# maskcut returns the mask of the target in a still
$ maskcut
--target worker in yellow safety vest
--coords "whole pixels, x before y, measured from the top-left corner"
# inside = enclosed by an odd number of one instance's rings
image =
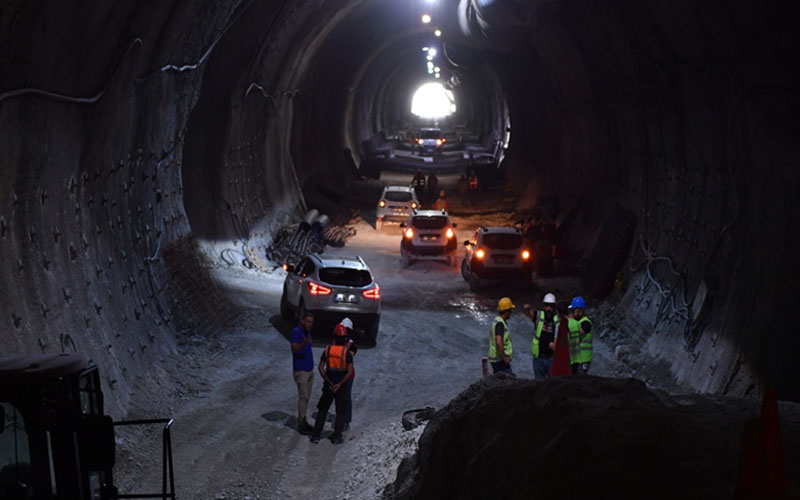
[[[533,370],[535,379],[548,379],[551,369],[560,319],[556,313],[556,299],[553,293],[547,293],[543,300],[543,310],[536,312],[532,310],[529,304],[524,304],[523,311],[535,324],[532,341],[531,352],[533,356]]]
[[[498,314],[491,323],[489,339],[489,348],[488,357],[493,369],[493,373],[504,372],[513,374],[510,364],[513,354],[513,349],[507,322],[511,315],[512,311],[515,307],[509,297],[502,297],[498,303]]]
[[[586,306],[585,300],[582,297],[578,296],[573,298],[570,307],[570,312],[568,323],[570,342],[570,362],[573,374],[587,374],[592,360],[592,354],[593,350],[592,343],[592,324],[590,320],[584,313]]]

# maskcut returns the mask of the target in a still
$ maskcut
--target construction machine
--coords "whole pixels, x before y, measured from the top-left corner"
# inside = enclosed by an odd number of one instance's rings
[[[95,363],[80,353],[0,356],[0,500],[113,500],[127,498],[175,498],[170,433],[172,419],[115,421],[104,413],[100,374]],[[162,491],[158,493],[128,494],[119,492],[114,482],[115,448],[115,428],[136,425],[162,425]]]

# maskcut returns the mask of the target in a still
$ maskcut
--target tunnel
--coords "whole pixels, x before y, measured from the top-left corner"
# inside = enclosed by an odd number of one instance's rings
[[[696,393],[758,398],[765,387],[775,387],[780,400],[800,401],[800,382],[794,362],[800,343],[792,327],[793,280],[800,276],[797,201],[800,152],[800,71],[798,67],[800,6],[791,2],[583,2],[575,0],[361,0],[158,2],[67,2],[10,0],[0,7],[0,270],[4,296],[0,308],[2,354],[84,351],[100,365],[108,406],[121,414],[129,408],[131,382],[145,375],[187,337],[232,323],[242,311],[220,292],[202,264],[202,245],[219,241],[257,242],[253,248],[267,247],[283,225],[301,220],[312,207],[333,215],[349,199],[370,196],[359,183],[392,163],[372,156],[368,145],[401,135],[406,140],[423,122],[409,112],[414,89],[430,79],[421,47],[438,47],[439,81],[453,92],[457,112],[445,123],[465,136],[500,140],[503,156],[484,175],[515,195],[500,211],[531,210],[544,200],[555,200],[575,259],[582,267],[587,296],[603,300],[617,275],[625,284],[613,307],[617,327],[628,331],[649,354],[666,362],[679,384]]]

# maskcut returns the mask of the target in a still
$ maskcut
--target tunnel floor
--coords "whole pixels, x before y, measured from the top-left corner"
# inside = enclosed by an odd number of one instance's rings
[[[177,487],[181,498],[377,498],[384,485],[392,481],[402,455],[413,452],[421,429],[405,432],[400,425],[403,411],[431,406],[438,409],[482,377],[480,360],[486,350],[486,332],[499,296],[508,295],[518,304],[536,304],[547,291],[569,298],[580,290],[577,275],[535,280],[532,287],[489,284],[477,293],[470,293],[457,268],[436,261],[420,261],[403,270],[399,257],[400,227],[388,225],[380,232],[362,218],[353,223],[358,233],[342,248],[326,248],[326,254],[360,254],[369,265],[382,290],[381,330],[375,345],[363,345],[355,359],[354,416],[343,446],[335,446],[326,440],[315,446],[296,431],[296,389],[292,379],[288,337],[294,323],[280,319],[279,302],[284,272],[263,273],[238,267],[217,266],[213,271],[230,295],[247,309],[239,326],[210,338],[184,337],[179,355],[157,370],[156,377],[139,383],[132,417],[162,416],[165,411],[175,418],[173,441]],[[681,392],[663,363],[646,363],[624,335],[610,327],[607,304],[587,310],[597,326],[591,374],[605,377],[642,379],[649,387]],[[158,485],[159,442],[140,436],[117,436],[123,450],[119,456],[122,490],[147,483]],[[532,323],[520,313],[509,320],[516,356],[512,365],[520,378],[533,378],[530,353]],[[507,224],[514,214],[505,212],[488,221],[484,215],[456,216],[458,240],[463,241],[479,223]],[[315,363],[331,335],[325,330],[313,332]],[[317,374],[308,411],[313,412],[322,387]],[[297,482],[297,471],[313,470],[307,481]],[[348,478],[332,486],[325,477]],[[637,359],[633,366],[626,359]]]

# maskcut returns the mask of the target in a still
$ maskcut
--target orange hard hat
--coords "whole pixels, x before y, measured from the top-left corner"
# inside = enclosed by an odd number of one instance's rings
[[[334,330],[334,335],[339,337],[343,337],[348,335],[347,329],[344,325],[340,323],[341,324],[337,324]]]

